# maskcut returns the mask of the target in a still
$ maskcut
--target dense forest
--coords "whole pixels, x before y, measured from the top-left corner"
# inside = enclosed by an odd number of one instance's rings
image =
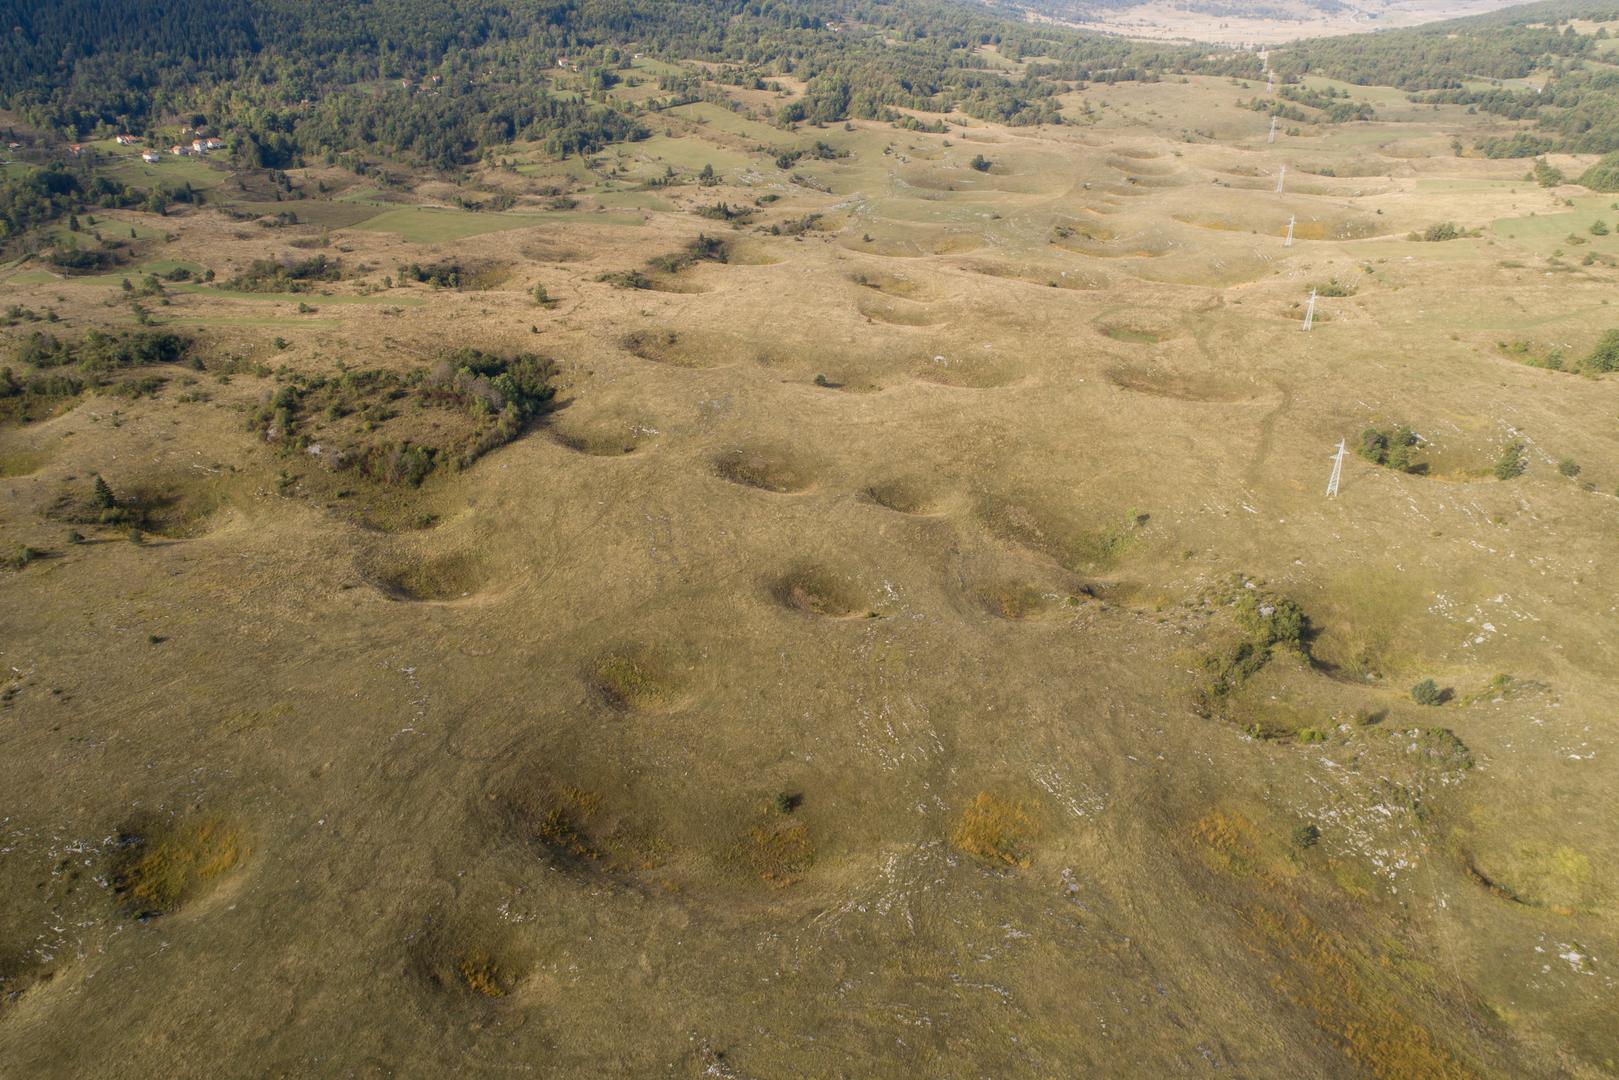
[[[161,6],[138,0],[0,0],[0,15],[13,30],[0,58],[0,104],[66,139],[115,128],[141,134],[176,119],[226,130],[234,149],[247,164],[280,168],[322,154],[367,151],[444,169],[474,161],[487,146],[522,138],[544,141],[554,153],[588,152],[644,133],[640,106],[625,105],[606,94],[634,51],[672,59],[722,62],[755,79],[789,75],[808,81],[808,94],[782,117],[785,122],[884,118],[897,108],[952,109],[1017,125],[1060,120],[1054,97],[1072,81],[1156,78],[1168,71],[1255,75],[1258,61],[1248,53],[1145,44],[1006,20],[980,9],[929,0],[456,0],[390,0],[334,4],[303,0],[178,0]],[[1023,77],[1010,80],[971,53],[986,43],[1015,58],[1038,58]],[[548,89],[562,56],[587,75],[590,94],[554,93]]]
[[[1409,91],[1460,87],[1468,80],[1520,79],[1549,64],[1588,56],[1593,42],[1591,38],[1540,26],[1485,26],[1470,21],[1408,30],[1317,39],[1277,51],[1272,61],[1283,78],[1309,74],[1325,76],[1363,85],[1387,85]]]

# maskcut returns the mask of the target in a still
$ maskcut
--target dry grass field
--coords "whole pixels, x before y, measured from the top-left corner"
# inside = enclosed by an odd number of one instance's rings
[[[275,226],[221,208],[274,197],[217,176],[217,202],[166,217],[108,210],[92,228],[140,234],[134,263],[97,277],[61,277],[30,261],[0,270],[5,302],[57,322],[17,320],[6,341],[136,326],[121,279],[178,266],[213,271],[139,301],[154,326],[196,335],[195,362],[0,428],[0,542],[32,553],[0,577],[0,1073],[7,1076],[1598,1077],[1619,1074],[1619,779],[1619,380],[1533,365],[1554,349],[1575,361],[1619,321],[1619,227],[1611,199],[1525,181],[1525,163],[1454,157],[1449,141],[1492,123],[1459,108],[1386,110],[1393,119],[1265,137],[1269,118],[1233,104],[1257,90],[1199,78],[1074,93],[1066,126],[1015,130],[952,117],[943,136],[872,123],[788,132],[710,106],[659,119],[655,138],[560,164],[521,144],[461,185],[423,180],[385,197],[339,169],[304,170],[298,223]],[[460,440],[466,421],[423,398],[304,399],[299,449],[267,444],[262,416],[296,377],[424,370],[458,347],[549,358],[558,394],[521,438],[414,486],[333,470],[331,446],[371,438]],[[228,287],[253,259],[339,259],[343,277],[294,294]],[[1418,471],[1398,472],[1353,454],[1365,428],[1416,431]],[[728,246],[677,270],[648,265],[703,235]],[[99,475],[139,530],[86,513]],[[409,265],[458,265],[459,287],[409,280]],[[1350,444],[1338,499],[1322,496],[1339,439]],[[1442,243],[1407,238],[1446,221],[1472,234]],[[1495,463],[1519,442],[1527,469],[1501,481]],[[1417,705],[1410,688],[1431,677],[1443,700]],[[506,192],[505,211],[456,208]]]
[[[1351,34],[1413,26],[1488,13],[1511,5],[1511,0],[1362,0],[1356,3],[1323,4],[1312,0],[1284,0],[1244,9],[1236,5],[1148,0],[1126,6],[1078,5],[1056,0],[1038,0],[1027,7],[1042,16],[1079,27],[1141,39],[1220,43],[1229,45],[1278,44],[1303,38]]]

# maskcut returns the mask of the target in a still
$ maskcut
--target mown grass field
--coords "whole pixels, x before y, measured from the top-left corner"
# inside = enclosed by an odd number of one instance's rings
[[[620,215],[588,215],[569,212],[533,213],[493,213],[434,208],[410,208],[384,211],[358,224],[356,228],[366,231],[392,233],[411,243],[434,244],[508,230],[534,228],[548,223],[587,220],[602,225],[638,225],[640,218]]]

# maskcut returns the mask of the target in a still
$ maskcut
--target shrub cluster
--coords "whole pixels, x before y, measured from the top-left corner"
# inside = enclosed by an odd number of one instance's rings
[[[89,389],[128,387],[125,392],[138,396],[156,391],[163,381],[152,375],[131,384],[113,384],[110,375],[115,371],[146,366],[181,363],[190,359],[191,339],[168,331],[152,330],[109,334],[92,329],[77,341],[67,341],[37,330],[22,341],[13,355],[21,371],[9,365],[0,368],[0,419],[31,421],[48,415]]]
[[[321,459],[334,470],[352,469],[379,483],[418,486],[439,467],[464,468],[493,450],[514,440],[552,402],[555,367],[550,361],[528,352],[506,357],[462,347],[430,366],[405,374],[375,369],[346,372],[339,376],[299,378],[285,385],[249,415],[249,427],[269,442],[289,451],[308,451],[319,444]],[[470,422],[444,445],[429,445],[387,435],[387,425],[407,406],[451,411]],[[345,440],[333,424],[357,414],[361,438]]]
[[[315,282],[333,282],[342,279],[342,269],[339,261],[330,259],[323,253],[301,260],[254,260],[246,270],[226,282],[226,287],[236,291],[259,292],[307,292]]]

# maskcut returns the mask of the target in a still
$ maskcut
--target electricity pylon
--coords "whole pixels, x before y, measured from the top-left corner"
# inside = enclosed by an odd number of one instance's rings
[[[1346,450],[1345,440],[1340,439],[1340,444],[1334,456],[1334,462],[1326,491],[1326,498],[1333,498],[1338,495],[1341,473]]]
[[[1271,144],[1275,142],[1277,127],[1277,117],[1273,115],[1271,119],[1271,123],[1267,142]]]
[[[1316,290],[1312,287],[1312,292],[1310,296],[1303,322],[1302,331],[1310,331],[1313,325],[1313,317],[1316,301]]]
[[[1283,193],[1286,169],[1284,164],[1280,168],[1275,189],[1275,193]]]
[[[1284,247],[1289,247],[1293,246],[1294,228],[1296,221],[1296,215],[1291,215],[1290,220],[1288,224]]]

